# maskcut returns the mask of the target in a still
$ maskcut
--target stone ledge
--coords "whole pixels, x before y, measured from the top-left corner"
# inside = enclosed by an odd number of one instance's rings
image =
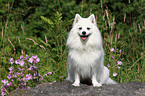
[[[95,87],[89,85],[83,84],[82,83],[80,87],[74,87],[71,85],[72,83],[68,81],[65,81],[61,82],[57,82],[52,84],[50,83],[45,83],[37,85],[36,87],[29,90],[26,90],[18,89],[12,92],[11,93],[9,96],[145,96],[145,83],[135,82],[127,83],[123,83],[112,85],[103,85],[103,86],[98,88],[98,87],[93,88]]]

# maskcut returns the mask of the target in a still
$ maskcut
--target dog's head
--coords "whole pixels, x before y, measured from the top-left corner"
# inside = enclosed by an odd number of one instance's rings
[[[74,27],[80,37],[83,41],[87,40],[87,39],[92,33],[94,25],[95,26],[97,26],[94,14],[91,15],[87,18],[83,18],[78,14],[76,14],[73,24],[73,29]]]

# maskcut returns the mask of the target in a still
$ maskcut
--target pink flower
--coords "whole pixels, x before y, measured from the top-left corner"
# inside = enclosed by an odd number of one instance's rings
[[[30,66],[29,70],[33,70],[33,68],[34,67]]]
[[[114,56],[110,56],[113,58],[114,58]]]
[[[110,48],[112,49],[109,51],[113,52],[111,51],[116,52],[114,48]]]
[[[37,63],[41,60],[36,56],[38,55],[36,55],[32,56],[31,58],[29,58],[28,62],[32,63],[34,60],[34,63]]]
[[[13,78],[18,78],[16,77],[18,76],[13,74]]]
[[[30,73],[26,75],[26,81],[30,80],[31,79],[32,81],[32,75]]]
[[[23,81],[19,78],[18,79],[19,81]]]
[[[8,82],[9,81],[5,79],[0,81],[2,82],[0,83],[4,83],[5,86]]]
[[[112,47],[110,51],[114,51],[114,47],[113,49]]]
[[[27,84],[25,81],[24,83],[25,87]]]
[[[30,58],[29,57],[26,53],[26,59]]]
[[[11,74],[8,74],[7,78],[10,79],[12,78]]]
[[[50,75],[53,73],[51,72],[46,73],[49,75]]]
[[[35,75],[33,76],[37,76],[37,72],[33,74]]]
[[[23,69],[19,68],[18,67],[19,71],[24,71],[25,69],[26,68],[21,68]]]
[[[6,84],[8,85],[6,86],[10,86],[9,87],[13,85],[12,82],[10,82]]]
[[[10,58],[9,60],[11,63],[12,65],[14,62],[13,58]]]
[[[20,59],[24,59],[24,58],[21,54]]]
[[[9,70],[12,71],[14,67],[10,67]]]
[[[113,74],[114,77],[118,75],[117,74],[116,72],[114,73]]]
[[[32,63],[34,59],[32,57],[30,58],[29,58],[28,62]]]
[[[122,61],[117,61],[118,65],[122,65]]]
[[[31,89],[28,85],[26,88],[26,90]]]
[[[18,60],[15,60],[15,64],[19,64]]]
[[[22,60],[20,60],[19,63],[20,66],[22,66],[26,63]]]
[[[16,75],[20,75],[21,73],[16,72]]]
[[[121,53],[122,50],[118,51]]]
[[[37,64],[40,60],[38,57],[36,60]]]
[[[30,66],[29,70],[36,70],[39,69],[35,66]]]
[[[118,69],[120,69],[120,66],[117,66]]]
[[[5,87],[4,89],[2,85],[1,87],[1,94],[2,96],[6,95],[6,92]]]
[[[38,76],[42,76],[39,74],[38,72]]]
[[[107,66],[110,67],[110,66],[109,62]]]
[[[13,72],[11,69],[9,73],[12,74]]]
[[[21,79],[24,81],[26,81],[26,78],[24,77]]]
[[[42,81],[43,79],[42,75],[39,79],[39,81]]]
[[[32,56],[33,59],[37,59],[38,58],[37,55]]]

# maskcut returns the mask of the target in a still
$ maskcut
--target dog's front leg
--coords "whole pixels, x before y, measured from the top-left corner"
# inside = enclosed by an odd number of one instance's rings
[[[78,73],[75,73],[75,82],[71,85],[76,86],[80,86],[80,77]]]
[[[94,87],[99,87],[103,85],[99,83],[98,83],[96,79],[96,75],[94,74],[93,73],[92,79],[92,83]]]

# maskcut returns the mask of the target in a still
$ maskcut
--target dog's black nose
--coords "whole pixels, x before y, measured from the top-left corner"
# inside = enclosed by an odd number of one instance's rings
[[[87,32],[83,31],[82,34],[85,35],[86,33]]]

